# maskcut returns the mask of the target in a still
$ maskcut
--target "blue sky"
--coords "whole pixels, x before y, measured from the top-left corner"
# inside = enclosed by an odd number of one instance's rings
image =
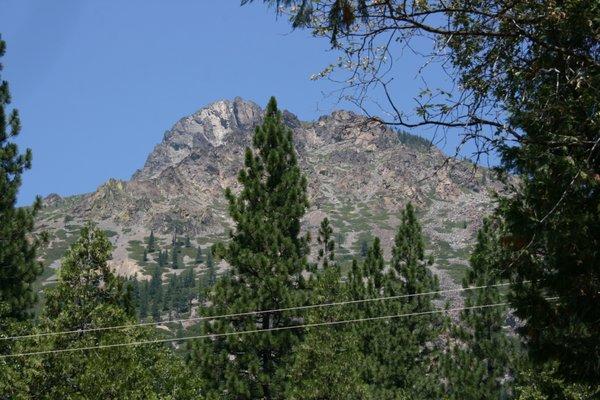
[[[319,71],[337,57],[325,41],[312,38],[307,31],[292,31],[285,18],[276,19],[274,12],[260,2],[240,8],[239,0],[126,0],[63,0],[59,1],[0,0],[0,32],[7,45],[2,76],[10,83],[14,106],[21,112],[23,129],[17,143],[33,150],[33,169],[26,173],[19,197],[19,205],[30,204],[37,194],[44,196],[53,192],[65,195],[90,192],[110,177],[128,179],[135,170],[141,167],[154,146],[177,120],[218,99],[240,96],[264,105],[270,95],[275,95],[281,107],[288,109],[304,120],[310,120],[338,108],[352,108],[347,105],[334,103],[323,95],[337,87],[330,82],[309,80],[310,75]],[[414,81],[415,60],[403,60],[406,64],[405,95],[399,96],[400,104],[409,107],[417,87]]]

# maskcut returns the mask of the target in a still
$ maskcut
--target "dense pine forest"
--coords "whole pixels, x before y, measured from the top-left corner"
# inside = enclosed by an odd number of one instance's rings
[[[297,29],[306,29],[351,59],[364,57],[356,41],[375,50],[388,31],[396,42],[407,42],[422,34],[443,42],[458,82],[464,91],[460,104],[423,103],[414,122],[400,112],[389,121],[366,115],[397,129],[400,142],[427,150],[432,141],[403,132],[403,128],[436,125],[450,134],[457,128],[478,145],[477,155],[497,151],[500,161],[493,172],[506,188],[496,196],[496,209],[481,222],[461,288],[443,289],[431,267],[439,255],[427,245],[417,204],[407,200],[401,207],[389,255],[376,233],[363,240],[355,257],[340,257],[340,233],[325,214],[314,231],[301,224],[309,209],[311,184],[300,167],[292,133],[274,96],[268,100],[261,123],[255,127],[251,145],[239,156],[243,164],[234,183],[222,193],[232,225],[227,238],[206,248],[199,245],[183,230],[172,229],[170,244],[151,231],[135,248],[141,264],[149,268],[146,278],[119,276],[109,265],[114,250],[108,233],[89,220],[61,256],[55,284],[40,289],[36,279],[44,272],[38,256],[49,243],[48,234],[34,227],[42,199],[27,207],[16,206],[24,172],[32,167],[32,150],[20,151],[16,143],[22,125],[5,80],[0,89],[0,399],[516,399],[523,400],[600,398],[600,170],[599,94],[596,85],[600,79],[600,4],[596,1],[505,2],[433,1],[413,2],[350,0],[266,0]],[[377,75],[378,68],[363,65],[354,72],[373,75],[393,107],[393,95]],[[187,265],[186,259],[204,267],[201,275]],[[450,293],[460,298],[459,304],[449,301]],[[0,57],[8,45],[0,39]],[[165,269],[177,271],[164,280]],[[493,106],[503,109],[493,119]]]

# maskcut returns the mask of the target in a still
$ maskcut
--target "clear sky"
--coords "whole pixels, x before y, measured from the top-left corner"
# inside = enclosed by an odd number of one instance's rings
[[[14,106],[21,112],[23,129],[18,141],[22,148],[29,147],[33,150],[33,169],[26,173],[19,197],[20,205],[30,204],[35,196],[56,193],[66,195],[93,191],[110,177],[128,179],[135,170],[141,167],[154,146],[177,120],[218,99],[240,96],[264,105],[270,95],[275,95],[280,105],[307,121],[328,113],[334,108],[351,108],[344,104],[336,105],[322,94],[337,88],[328,82],[308,80],[311,74],[318,72],[337,56],[330,51],[327,41],[312,38],[307,31],[292,31],[285,18],[276,19],[275,14],[260,2],[240,8],[239,0],[36,0],[0,0],[0,32],[7,45],[2,76],[10,83]],[[408,107],[417,88],[412,76],[406,75],[406,97],[399,100]],[[406,71],[415,71],[409,59]]]

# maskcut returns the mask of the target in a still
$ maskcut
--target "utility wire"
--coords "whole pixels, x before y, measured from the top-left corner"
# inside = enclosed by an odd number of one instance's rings
[[[0,337],[0,341],[13,340],[42,337],[84,333],[150,326],[162,325],[168,323],[172,323],[195,322],[205,320],[213,320],[246,316],[257,315],[267,313],[274,313],[298,310],[303,310],[353,304],[373,302],[432,295],[488,288],[508,286],[511,283],[499,283],[499,284],[461,288],[450,289],[435,291],[390,296],[374,298],[343,301],[282,308],[216,315],[212,316],[204,316],[181,319],[177,319],[169,321],[149,322],[145,322],[133,324],[98,327],[83,329],[36,333],[4,337]]]
[[[458,311],[465,310],[480,309],[503,306],[508,306],[508,302],[499,303],[466,307],[462,307],[447,309],[438,309],[429,311],[361,318],[296,325],[249,330],[189,336],[177,338],[159,339],[101,345],[58,349],[29,352],[0,355],[0,359],[53,354],[113,348],[172,342],[201,339],[225,337],[239,335],[268,332],[289,330],[325,326],[357,323],[369,321],[419,316]],[[550,298],[546,300],[554,300],[558,298]]]

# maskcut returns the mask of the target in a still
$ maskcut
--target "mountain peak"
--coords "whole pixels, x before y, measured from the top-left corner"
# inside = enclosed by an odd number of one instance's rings
[[[194,152],[201,151],[211,151],[226,144],[232,136],[252,130],[262,119],[263,110],[254,102],[237,97],[232,100],[224,99],[215,101],[192,114],[181,119],[166,133],[162,142],[157,145],[149,156],[143,168],[133,175],[133,180],[142,180],[154,178],[168,167],[176,165]]]
[[[172,129],[167,137],[173,141],[178,141],[188,143],[190,139],[205,140],[214,147],[222,146],[230,134],[238,130],[244,130],[252,127],[260,121],[263,111],[256,103],[237,97],[232,101],[225,99],[216,101],[202,108],[190,116],[182,118]]]
[[[340,253],[350,258],[372,234],[380,235],[385,252],[390,250],[398,220],[398,212],[407,201],[412,201],[425,212],[424,227],[431,241],[452,250],[447,259],[456,259],[472,241],[475,225],[490,208],[491,199],[487,192],[500,187],[485,171],[473,172],[472,166],[461,162],[448,161],[440,151],[420,144],[406,135],[402,136],[382,123],[350,111],[339,110],[313,121],[300,121],[293,113],[282,110],[282,122],[292,130],[299,164],[309,183],[308,192],[312,206],[302,225],[308,230],[315,230],[325,215],[339,231]],[[231,225],[223,192],[225,188],[239,190],[237,175],[243,165],[245,148],[251,145],[254,128],[263,121],[264,111],[255,103],[239,98],[231,100],[218,100],[179,120],[150,154],[143,168],[129,181],[110,180],[92,193],[62,200],[55,195],[47,199],[40,226],[66,229],[68,222],[56,217],[63,214],[75,216],[70,226],[92,219],[111,232],[117,260],[138,263],[130,251],[153,230],[156,236],[167,241],[173,233],[201,238],[208,244],[225,238]],[[441,221],[441,216],[450,223],[440,226],[434,221]]]

